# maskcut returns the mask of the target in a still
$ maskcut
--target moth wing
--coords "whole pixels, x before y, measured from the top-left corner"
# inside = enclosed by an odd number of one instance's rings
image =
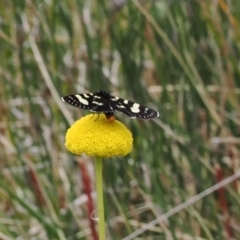
[[[135,103],[124,99],[112,96],[111,95],[111,100],[113,108],[113,109],[121,112],[132,118],[135,118],[135,116],[131,111],[130,106],[129,108],[130,104],[134,104]],[[126,102],[126,101],[128,101],[127,105]]]
[[[159,113],[156,111],[152,109],[139,104],[128,100],[112,96],[111,95],[111,100],[114,110],[117,110],[127,115],[132,118],[141,118],[145,119],[154,118],[159,116]]]
[[[109,100],[105,97],[107,96],[102,96],[101,93],[97,92],[96,93],[76,94],[66,96],[62,97],[62,101],[63,101],[73,106],[83,109],[90,110],[90,111],[98,113],[103,112],[111,112],[114,110],[113,109],[109,103]]]
[[[82,109],[86,109],[91,110],[92,108],[93,94],[91,93],[87,93],[85,94],[80,94],[68,95],[61,98],[63,102],[65,102],[71,105]]]

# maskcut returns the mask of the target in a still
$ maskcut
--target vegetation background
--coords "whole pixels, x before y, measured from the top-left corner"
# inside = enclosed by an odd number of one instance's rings
[[[92,159],[81,156],[76,157],[68,153],[64,146],[64,136],[71,122],[88,113],[62,103],[59,97],[77,92],[82,93],[99,89],[109,90],[114,95],[133,100],[158,110],[161,118],[150,121],[133,120],[116,112],[116,117],[126,124],[134,135],[134,148],[130,155],[122,159],[108,159],[104,161],[104,171],[107,239],[182,239],[186,240],[195,239],[240,239],[240,184],[239,180],[240,106],[240,0],[109,0],[63,0],[27,1],[1,0],[0,5],[0,176],[0,239],[97,239],[94,217],[96,195]],[[230,180],[217,187],[212,187],[231,175]]]

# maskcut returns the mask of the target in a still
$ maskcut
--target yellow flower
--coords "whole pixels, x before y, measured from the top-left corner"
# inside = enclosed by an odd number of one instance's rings
[[[74,123],[67,131],[65,141],[65,145],[68,150],[74,154],[79,155],[83,153],[89,156],[95,156],[109,158],[107,157],[120,156],[124,156],[131,152],[133,140],[131,132],[120,122],[116,120],[111,122],[108,120],[104,114],[100,114],[99,117],[95,114],[91,114],[82,118]]]

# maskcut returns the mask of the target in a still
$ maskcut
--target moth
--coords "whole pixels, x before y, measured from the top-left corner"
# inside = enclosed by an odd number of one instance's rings
[[[136,118],[147,119],[154,118],[159,116],[158,112],[152,109],[129,100],[110,95],[108,91],[98,90],[97,92],[91,93],[75,94],[62,97],[62,101],[79,108],[89,110],[95,113],[104,113],[107,118],[110,119],[113,117],[113,112],[118,111],[123,113],[132,118]]]

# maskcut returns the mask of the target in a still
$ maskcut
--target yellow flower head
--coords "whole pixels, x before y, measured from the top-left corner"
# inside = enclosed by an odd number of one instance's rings
[[[109,158],[107,157],[120,156],[124,156],[131,152],[133,140],[131,132],[120,122],[116,120],[111,122],[107,120],[105,114],[100,114],[97,120],[97,115],[90,114],[82,118],[74,123],[67,131],[65,141],[65,145],[68,150],[74,154],[79,155],[83,153],[89,156],[95,156]]]

